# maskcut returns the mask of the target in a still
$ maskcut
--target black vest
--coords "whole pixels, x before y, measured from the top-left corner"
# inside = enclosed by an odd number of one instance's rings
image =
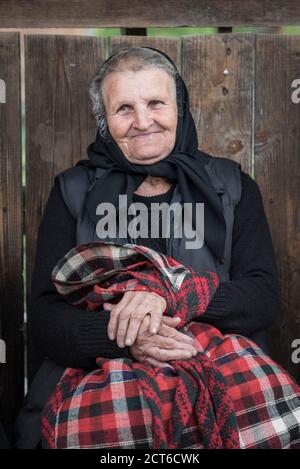
[[[230,280],[232,235],[234,218],[234,210],[240,199],[242,190],[241,175],[241,169],[239,164],[228,159],[211,157],[208,163],[205,167],[212,184],[220,198],[226,225],[226,234],[224,254],[222,259],[216,259],[205,243],[200,249],[186,249],[185,244],[187,240],[184,235],[180,238],[171,237],[167,243],[167,254],[187,266],[191,267],[196,271],[207,270],[216,272],[221,282]],[[87,193],[92,187],[96,179],[100,178],[105,171],[104,169],[88,169],[82,166],[76,166],[63,172],[57,176],[64,201],[72,215],[77,221],[76,234],[76,245],[100,241],[96,233],[96,223],[92,221],[85,209],[84,201]],[[171,203],[182,202],[181,195],[178,186],[175,186]],[[105,238],[108,240],[123,244],[129,241],[123,238]],[[171,224],[173,213],[171,213]]]

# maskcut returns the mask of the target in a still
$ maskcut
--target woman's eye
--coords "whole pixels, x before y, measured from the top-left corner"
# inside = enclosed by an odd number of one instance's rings
[[[132,110],[132,106],[130,105],[124,104],[118,108],[117,112],[122,112],[120,113],[128,112]],[[149,102],[149,106],[153,108],[158,108],[163,104],[165,104],[161,101],[157,100],[153,100]]]
[[[126,111],[130,109],[130,106],[128,105],[123,105],[118,109],[118,113],[120,111]]]
[[[163,104],[163,102],[158,100],[152,100],[150,103],[151,106],[157,107],[162,104]]]

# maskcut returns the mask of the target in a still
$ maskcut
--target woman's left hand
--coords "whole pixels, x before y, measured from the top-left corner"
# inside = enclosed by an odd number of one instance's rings
[[[141,323],[146,315],[150,316],[150,320],[149,333],[156,334],[160,325],[162,316],[166,308],[167,304],[165,299],[154,292],[138,291],[126,291],[121,300],[118,304],[104,303],[103,308],[110,311],[110,320],[108,326],[108,335],[111,340],[116,340],[119,347],[131,346],[135,342]]]

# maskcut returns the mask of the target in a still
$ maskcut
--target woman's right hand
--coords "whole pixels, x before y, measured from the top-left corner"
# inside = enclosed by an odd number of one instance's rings
[[[176,327],[180,321],[180,319],[163,316],[157,335],[149,333],[149,325],[150,319],[147,315],[142,322],[136,339],[134,343],[130,348],[130,353],[138,362],[158,367],[163,367],[168,365],[167,361],[176,360],[185,360],[197,355],[197,349],[193,346],[194,340],[187,335],[176,330]]]

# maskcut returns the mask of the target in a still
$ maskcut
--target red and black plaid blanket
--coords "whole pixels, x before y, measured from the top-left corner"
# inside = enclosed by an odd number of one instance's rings
[[[98,368],[93,371],[67,368],[56,389],[44,409],[42,423],[43,445],[49,448],[300,448],[300,389],[287,373],[267,356],[256,344],[241,336],[221,334],[216,328],[193,320],[204,312],[218,285],[218,279],[214,273],[206,272],[196,273],[172,259],[143,246],[129,245],[119,246],[107,243],[93,243],[76,247],[60,260],[52,274],[54,284],[67,301],[91,314],[107,301],[119,301],[124,291],[131,290],[153,291],[163,296],[167,302],[166,314],[182,318],[178,328],[196,339],[198,355],[190,360],[170,362],[170,367],[157,368],[141,364],[128,359],[105,359],[100,357],[97,361]]]

